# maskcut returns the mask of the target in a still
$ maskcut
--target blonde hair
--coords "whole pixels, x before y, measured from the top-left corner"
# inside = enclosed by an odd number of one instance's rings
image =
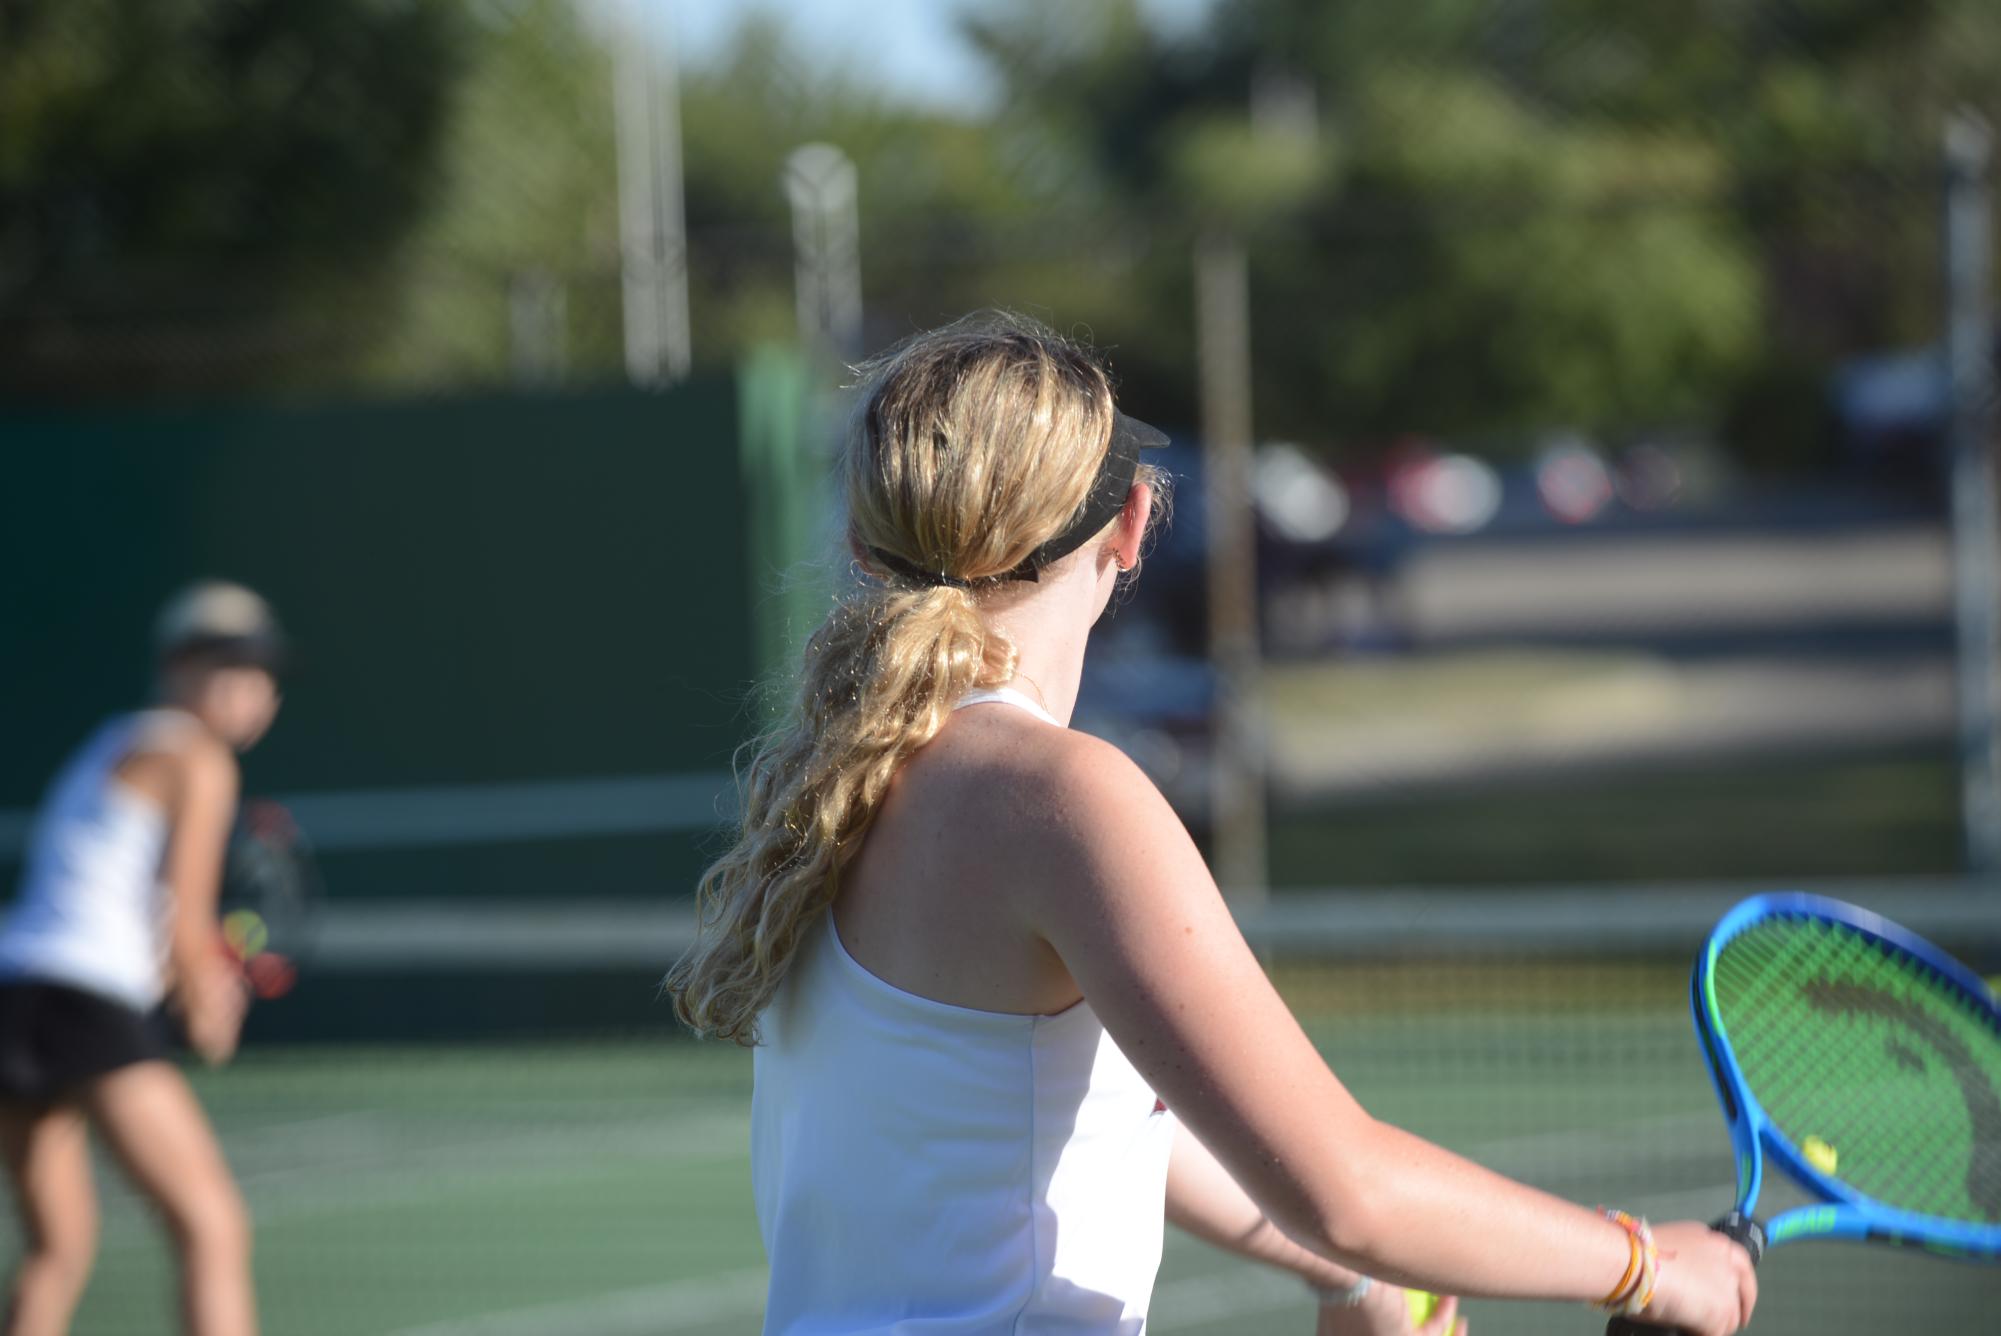
[[[1115,417],[1108,373],[1086,349],[1021,316],[984,312],[915,338],[864,370],[862,394],[843,460],[850,544],[863,563],[861,574],[809,641],[794,703],[786,718],[758,743],[744,777],[741,826],[732,846],[706,871],[698,890],[699,939],[664,981],[681,1019],[698,1032],[755,1045],[758,1016],[782,983],[806,931],[834,901],[842,871],[855,855],[900,763],[938,734],[956,700],[970,689],[1007,682],[1015,673],[1016,648],[981,616],[977,591],[997,585],[1080,514],[1108,449]]]

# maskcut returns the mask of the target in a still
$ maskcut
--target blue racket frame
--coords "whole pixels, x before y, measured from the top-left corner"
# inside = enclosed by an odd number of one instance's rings
[[[1737,1063],[1714,999],[1713,968],[1721,947],[1751,926],[1777,917],[1815,918],[1857,929],[1887,949],[1915,959],[1985,1012],[2001,1034],[2001,1005],[1979,977],[1923,939],[1868,910],[1833,899],[1801,893],[1758,895],[1735,906],[1717,925],[1699,954],[1690,984],[1694,1022],[1730,1132],[1737,1166],[1737,1208],[1746,1218],[1754,1216],[1766,1154],[1819,1203],[1789,1209],[1764,1224],[1767,1246],[1808,1238],[1842,1238],[1896,1243],[1956,1258],[1982,1260],[2001,1258],[2001,1224],[1979,1225],[1889,1208],[1816,1169],[1781,1131],[1752,1094]]]

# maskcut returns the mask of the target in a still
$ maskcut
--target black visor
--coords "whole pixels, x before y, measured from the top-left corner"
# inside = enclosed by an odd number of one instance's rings
[[[224,666],[262,668],[277,678],[291,675],[296,666],[291,646],[279,632],[273,631],[246,635],[193,635],[163,648],[160,653],[163,660],[202,659]]]
[[[1169,444],[1167,433],[1115,410],[1109,446],[1081,510],[1067,528],[1038,546],[1017,566],[996,579],[1038,582],[1040,571],[1069,554],[1109,524],[1123,507],[1136,477],[1140,450],[1163,448]],[[892,552],[870,547],[869,554],[883,569],[920,584],[965,587],[975,582],[943,572],[927,571]]]
[[[1108,449],[1084,504],[1074,521],[1060,533],[1039,546],[1004,578],[1031,581],[1039,581],[1039,571],[1072,552],[1111,522],[1124,506],[1137,472],[1140,450],[1166,447],[1170,440],[1164,432],[1115,410],[1113,429]]]

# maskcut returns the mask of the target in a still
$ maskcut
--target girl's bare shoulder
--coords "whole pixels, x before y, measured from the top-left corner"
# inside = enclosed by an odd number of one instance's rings
[[[173,809],[188,792],[232,791],[237,781],[238,764],[234,753],[208,730],[200,727],[143,727],[135,734],[131,747],[113,769],[119,782],[151,799],[164,808]]]
[[[901,816],[953,831],[984,858],[1011,865],[1074,859],[1084,846],[1100,846],[1144,833],[1186,837],[1180,821],[1150,779],[1125,753],[1107,741],[1073,729],[1054,727],[1014,711],[974,711],[954,720],[900,771],[895,786]]]

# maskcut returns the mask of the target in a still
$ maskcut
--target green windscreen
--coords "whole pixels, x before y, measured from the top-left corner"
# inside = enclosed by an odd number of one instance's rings
[[[1895,1208],[1963,1221],[2001,1223],[2001,1033],[1990,1013],[1923,963],[1851,927],[1811,918],[1781,918],[1760,923],[1725,943],[1712,963],[1714,1010],[1750,1091],[1805,1160],[1871,1198]]]

